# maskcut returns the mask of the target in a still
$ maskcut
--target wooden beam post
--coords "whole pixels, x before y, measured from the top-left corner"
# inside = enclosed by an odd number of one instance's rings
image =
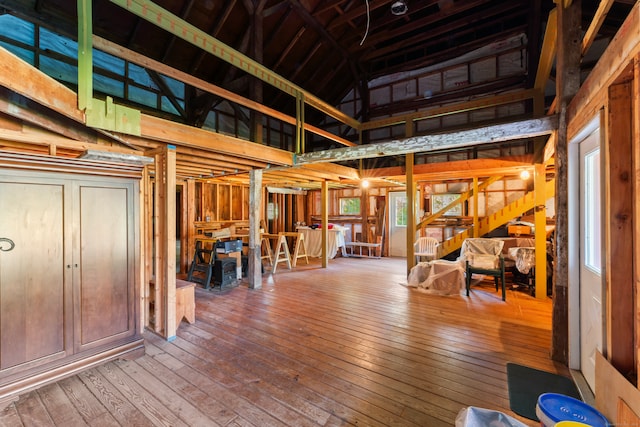
[[[568,150],[567,123],[567,111],[569,103],[580,87],[581,31],[581,0],[574,0],[570,6],[558,4],[558,38],[556,91],[559,102],[557,109],[559,116],[555,151],[556,155],[556,188],[555,192],[556,210],[556,236],[555,248],[556,258],[554,276],[552,340],[551,347],[551,358],[566,365],[568,361],[568,228]]]
[[[176,238],[176,223],[175,219],[176,211],[176,151],[175,146],[167,145],[164,152],[165,162],[164,176],[165,184],[163,189],[165,194],[164,197],[163,214],[166,218],[163,222],[162,239],[162,244],[165,262],[162,273],[164,277],[165,289],[165,337],[170,340],[174,339],[176,334]]]
[[[535,164],[534,175],[535,207],[534,212],[535,236],[535,294],[536,298],[546,298],[547,294],[547,269],[546,256],[547,252],[546,243],[546,181],[546,168],[545,164]]]
[[[633,223],[634,227],[633,234],[633,242],[640,242],[640,140],[640,53],[633,59],[634,75],[632,86],[632,125],[633,131],[632,150],[633,162],[632,160],[633,192]],[[640,372],[640,345],[640,328],[636,327],[635,330],[634,342],[636,343],[636,363],[635,372]],[[633,269],[634,273],[634,279],[633,286],[636,290],[640,289],[640,262],[634,257]],[[635,307],[640,307],[640,292],[635,291]],[[634,324],[639,324],[638,314],[634,314]],[[639,248],[635,247],[633,252],[637,254]]]
[[[473,177],[473,206],[474,210],[473,219],[473,237],[479,237],[479,219],[478,210],[479,202],[478,204],[479,195],[478,176]]]
[[[414,153],[406,154],[406,172],[407,218],[406,234],[407,274],[411,271],[411,269],[415,264],[414,248],[413,244],[415,239],[416,229],[415,213],[416,209],[416,204],[415,200],[416,192],[416,183],[415,183],[413,170],[414,164]]]
[[[328,218],[329,200],[328,181],[324,179],[321,184],[321,225],[322,223],[321,234],[322,249],[321,258],[322,268],[327,268],[328,264],[328,253],[327,249],[328,235]],[[363,229],[363,234],[365,231]]]
[[[169,340],[175,339],[176,329],[176,301],[175,297],[176,277],[176,269],[175,265],[176,251],[175,229],[176,191],[176,155],[175,146],[167,145],[155,155],[155,214],[154,229],[155,251],[155,331]]]
[[[256,169],[249,172],[250,183],[249,204],[249,257],[248,261],[249,265],[248,275],[249,285],[249,289],[260,289],[262,285],[261,248],[260,225],[261,215],[260,215],[262,203],[262,170]]]

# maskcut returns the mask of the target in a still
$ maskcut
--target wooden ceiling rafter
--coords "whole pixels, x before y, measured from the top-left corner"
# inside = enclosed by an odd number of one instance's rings
[[[376,61],[389,56],[388,53],[397,53],[403,45],[411,46],[420,45],[420,49],[426,49],[435,44],[441,43],[441,38],[432,38],[430,31],[407,38],[401,38],[396,42],[381,48],[372,49],[369,53],[364,55],[362,59]],[[453,34],[457,37],[464,36],[476,32],[480,29],[495,27],[495,22],[489,21],[483,23],[472,27],[467,21],[462,19],[433,31],[436,35]],[[511,7],[504,7],[504,6],[492,8],[494,10],[504,12],[501,16],[507,19],[511,19],[518,16],[524,16],[529,12],[516,3]],[[502,32],[496,31],[497,36],[491,35],[485,43],[489,43],[503,38]],[[480,12],[473,16],[480,17],[484,13]]]
[[[395,39],[405,34],[420,30],[428,27],[430,33],[434,24],[441,20],[450,16],[450,14],[442,11],[436,13],[420,19],[411,20],[394,29],[388,29],[384,31],[376,31],[388,23],[384,22],[378,24],[374,23],[370,30],[370,34],[366,40],[368,46],[375,45],[389,39]],[[472,10],[491,1],[489,0],[474,0],[461,3],[457,8],[457,13],[463,13],[467,11]],[[349,43],[355,43],[356,39],[353,36]],[[368,49],[364,45],[362,49]]]
[[[403,65],[399,66],[389,66],[388,71],[390,73],[405,71],[409,69],[417,69],[438,64],[455,58],[459,56],[460,52],[468,52],[480,48],[497,41],[495,34],[484,37],[446,49],[439,51],[437,54],[431,55],[427,58],[421,58],[407,62]],[[510,31],[502,33],[502,37],[508,38],[523,33],[526,29],[526,24],[511,28]],[[371,74],[378,75],[379,71]]]
[[[254,101],[247,99],[227,90],[195,77],[115,44],[97,36],[94,36],[93,41],[95,47],[110,54],[125,60],[132,62],[145,68],[151,69],[169,77],[173,78],[204,91],[259,112],[265,114],[289,124],[295,125],[296,122],[294,118]],[[342,145],[356,145],[350,141],[344,139],[311,125],[305,123],[305,130],[315,133],[323,137],[339,143]]]
[[[207,29],[206,33],[212,36],[217,38],[225,23],[231,14],[236,4],[237,0],[231,0],[223,2],[225,5],[224,13],[218,15],[212,26],[208,29]],[[204,50],[201,50],[191,65],[188,69],[190,74],[194,75],[198,75],[199,68],[204,60],[208,55]]]
[[[353,3],[353,1],[341,0],[334,0],[330,1],[326,1],[322,2],[322,7],[315,11],[313,15],[321,15],[329,11],[334,11],[338,14],[344,14],[344,10],[339,7],[341,5],[345,3]]]

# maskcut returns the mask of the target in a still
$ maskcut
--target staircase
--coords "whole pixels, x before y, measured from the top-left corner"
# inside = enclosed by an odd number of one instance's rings
[[[520,198],[507,205],[498,211],[478,220],[478,231],[477,236],[482,236],[533,209],[535,205],[535,192],[531,191]],[[473,227],[462,232],[458,233],[441,243],[440,250],[440,256],[443,257],[460,248],[463,242],[466,238],[473,237]],[[473,196],[473,189],[461,194],[461,197],[437,212],[420,222],[417,226],[418,229],[425,227],[457,204],[462,203]],[[545,182],[545,193],[548,197],[552,197],[555,193],[555,179]],[[485,188],[492,183],[502,178],[500,177],[491,177],[478,186],[478,190]]]

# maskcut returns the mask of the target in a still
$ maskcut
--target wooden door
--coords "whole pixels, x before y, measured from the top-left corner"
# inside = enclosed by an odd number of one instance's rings
[[[130,182],[117,183],[79,182],[74,190],[78,199],[78,218],[79,242],[78,251],[74,255],[74,262],[78,264],[76,304],[78,319],[75,324],[76,351],[81,351],[132,336],[135,332],[135,305],[134,288],[135,284],[133,259],[134,245],[132,230],[134,226],[133,206],[134,188]]]
[[[4,238],[0,253],[0,373],[8,375],[16,371],[44,364],[63,357],[71,350],[70,331],[63,327],[71,324],[71,288],[70,275],[71,267],[65,264],[65,235],[68,231],[65,227],[65,212],[68,208],[68,195],[62,182],[41,183],[27,177],[20,178],[15,172],[4,174],[0,170],[0,238]]]

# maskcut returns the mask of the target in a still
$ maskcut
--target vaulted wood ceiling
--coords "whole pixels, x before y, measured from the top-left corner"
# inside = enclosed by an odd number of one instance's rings
[[[375,77],[437,64],[488,44],[518,34],[525,34],[532,52],[530,60],[535,61],[539,53],[541,36],[548,12],[554,5],[551,0],[407,0],[408,13],[398,16],[392,14],[390,0],[230,0],[157,0],[155,3],[237,50],[257,59],[267,67],[335,106],[348,91]],[[94,32],[102,37],[193,75],[248,97],[253,97],[247,74],[106,0],[95,0],[93,4],[94,16]],[[77,31],[76,1],[67,0],[2,0],[0,6],[42,21],[74,35]],[[628,0],[614,3],[601,32],[606,35],[615,32],[632,2]],[[266,85],[262,102],[289,113],[294,107],[293,99]],[[584,0],[585,22],[590,22],[599,2],[594,0]]]

